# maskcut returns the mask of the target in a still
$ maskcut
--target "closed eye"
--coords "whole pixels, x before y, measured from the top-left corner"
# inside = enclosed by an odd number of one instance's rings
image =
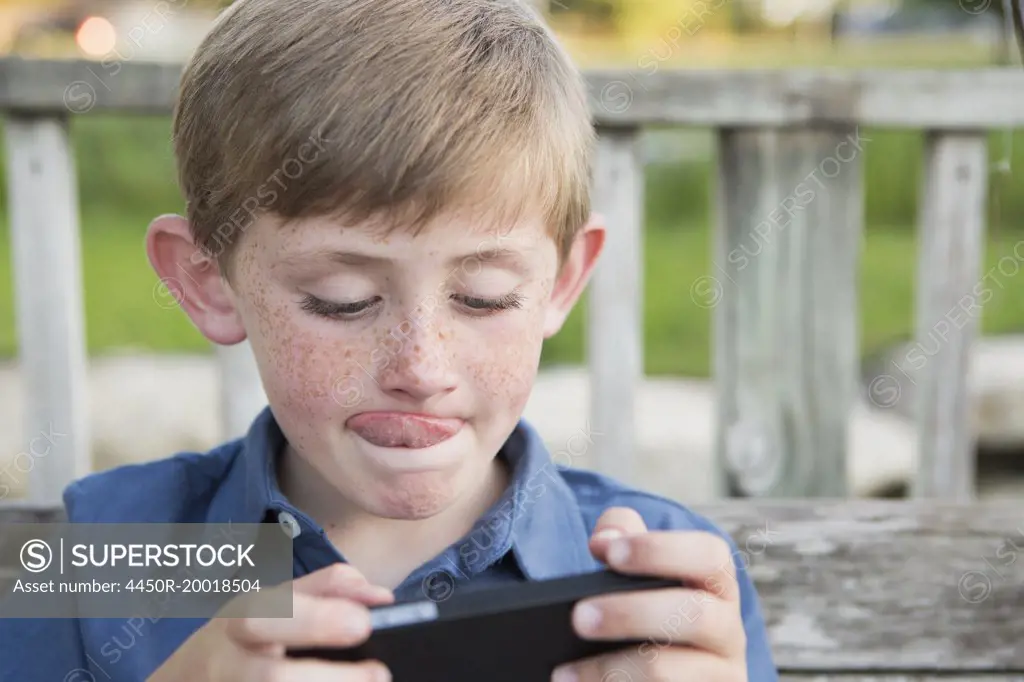
[[[504,310],[515,309],[520,308],[524,298],[516,290],[503,296],[496,298],[485,298],[460,295],[453,295],[452,298],[471,310],[488,313],[492,313]]]
[[[364,300],[350,303],[339,303],[327,301],[311,295],[305,295],[301,303],[301,308],[305,311],[317,316],[329,319],[348,319],[356,317],[372,308],[383,299],[379,296]],[[494,314],[504,310],[516,309],[522,307],[523,297],[519,292],[515,291],[497,298],[485,298],[454,294],[450,297],[475,315],[484,316]]]
[[[305,295],[301,305],[302,309],[317,316],[334,319],[357,315],[369,309],[382,299],[378,297],[352,303],[340,303],[330,302],[311,295]]]

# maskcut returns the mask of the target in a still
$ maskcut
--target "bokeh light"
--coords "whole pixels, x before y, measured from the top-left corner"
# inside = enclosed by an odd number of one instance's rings
[[[89,56],[99,57],[105,55],[115,48],[116,42],[116,30],[110,21],[102,17],[93,16],[86,19],[79,28],[76,34],[76,41],[80,49]]]

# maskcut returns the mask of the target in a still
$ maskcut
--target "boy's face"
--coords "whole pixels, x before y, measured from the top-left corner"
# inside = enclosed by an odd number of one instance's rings
[[[219,344],[250,340],[271,407],[293,450],[352,505],[380,517],[413,519],[432,516],[487,479],[493,458],[521,416],[535,378],[543,340],[558,330],[583,289],[603,243],[604,229],[594,220],[581,232],[566,263],[560,269],[555,244],[539,220],[525,218],[512,227],[497,228],[464,215],[441,215],[417,236],[400,229],[386,235],[379,225],[343,226],[328,218],[309,219],[286,226],[266,215],[249,226],[238,244],[230,286],[207,264],[198,263],[184,219],[164,216],[153,222],[147,242],[151,261],[160,276],[175,277],[183,307],[206,337]],[[191,270],[188,278],[173,275],[181,267]]]

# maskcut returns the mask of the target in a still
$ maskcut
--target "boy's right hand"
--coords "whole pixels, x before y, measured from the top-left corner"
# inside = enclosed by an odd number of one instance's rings
[[[390,590],[369,584],[358,570],[346,564],[337,563],[274,589],[293,589],[293,616],[289,618],[234,618],[216,617],[196,631],[146,682],[338,682],[387,682],[392,676],[381,662],[340,663],[285,657],[285,649],[294,647],[327,646],[346,648],[360,644],[368,638],[371,630],[368,606],[391,603],[395,598]],[[248,598],[240,595],[223,609],[234,614],[245,607],[236,600]]]

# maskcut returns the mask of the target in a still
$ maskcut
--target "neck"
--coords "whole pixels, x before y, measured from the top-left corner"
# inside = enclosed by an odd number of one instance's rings
[[[346,498],[288,445],[278,462],[278,474],[281,490],[290,501],[309,515],[326,530],[328,537],[349,563],[359,569],[372,583],[394,588],[417,567],[435,557],[470,531],[475,521],[497,502],[509,483],[510,475],[504,462],[498,457],[493,458],[477,484],[463,493],[449,506],[433,516],[415,520],[385,518],[374,515],[359,507]]]

